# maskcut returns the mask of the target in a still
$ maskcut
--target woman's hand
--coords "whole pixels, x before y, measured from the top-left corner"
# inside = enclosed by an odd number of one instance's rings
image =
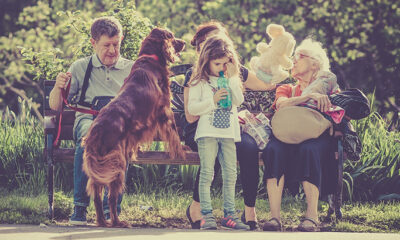
[[[214,104],[217,104],[221,99],[225,99],[228,94],[228,92],[225,88],[221,88],[221,89],[217,91],[214,95],[213,100],[214,98]]]
[[[324,94],[316,93],[311,93],[310,92],[309,97],[317,102],[317,108],[322,112],[327,112],[330,108],[332,105],[330,101],[328,96]]]

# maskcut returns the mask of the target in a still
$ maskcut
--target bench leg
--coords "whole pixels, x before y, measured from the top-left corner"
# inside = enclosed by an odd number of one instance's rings
[[[50,220],[53,220],[54,216],[53,196],[54,196],[53,186],[54,182],[54,169],[53,148],[53,134],[47,134],[46,137],[46,154],[45,154],[47,162],[48,169],[47,170],[48,193],[48,216]]]
[[[338,173],[337,186],[334,194],[329,194],[328,197],[328,201],[329,207],[327,215],[328,218],[332,217],[330,216],[335,213],[337,219],[342,219],[342,213],[341,208],[342,202],[342,198],[343,176],[343,157],[344,159],[343,151],[342,140],[340,137],[338,140],[338,154],[337,158],[338,162]]]
[[[343,173],[344,155],[342,142],[342,138],[339,138],[338,141],[338,182],[336,192],[334,198],[335,210],[335,214],[337,219],[342,219],[342,213],[341,208],[342,202],[342,198],[343,178]]]

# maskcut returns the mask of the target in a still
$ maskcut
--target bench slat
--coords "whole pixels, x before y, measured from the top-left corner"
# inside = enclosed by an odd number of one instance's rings
[[[168,152],[156,151],[147,151],[138,153],[137,161],[131,161],[131,163],[136,164],[148,164],[169,165],[200,165],[199,155],[195,152],[186,152],[186,159],[171,159],[168,154]],[[74,159],[74,153],[75,149],[71,148],[60,148],[54,150],[53,154],[55,162],[68,162],[73,163]],[[261,166],[264,164],[260,157],[259,165]]]
[[[137,161],[131,161],[131,163],[136,164],[160,164],[165,165],[163,164],[195,165],[199,165],[199,158],[197,153],[193,152],[186,152],[186,159],[172,159],[169,157],[168,152],[156,151],[147,151],[138,153]],[[75,149],[71,148],[60,148],[54,150],[53,154],[55,162],[68,162],[73,163],[74,159],[74,153]]]

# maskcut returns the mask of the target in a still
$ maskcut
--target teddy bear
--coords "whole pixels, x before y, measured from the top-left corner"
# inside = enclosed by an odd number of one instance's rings
[[[269,44],[262,42],[258,43],[256,49],[260,54],[260,56],[256,56],[251,58],[250,63],[250,68],[255,72],[257,77],[265,82],[274,84],[279,83],[289,77],[289,73],[284,69],[290,69],[293,67],[293,63],[290,58],[294,50],[296,42],[292,34],[286,31],[282,25],[274,24],[269,24],[266,29],[267,33],[271,39]]]

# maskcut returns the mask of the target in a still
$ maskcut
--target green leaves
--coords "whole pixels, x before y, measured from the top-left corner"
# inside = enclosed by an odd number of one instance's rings
[[[351,200],[361,201],[368,200],[377,200],[383,198],[388,195],[398,193],[400,186],[400,143],[395,140],[400,138],[400,132],[386,132],[387,123],[376,113],[374,113],[364,120],[353,121],[353,125],[358,133],[363,144],[363,150],[361,160],[355,163],[347,161],[344,167],[344,176],[346,187],[345,195]]]
[[[23,91],[27,96],[23,97],[32,98],[36,102],[42,102],[43,97],[43,91],[39,90],[43,80],[53,80],[59,72],[65,72],[73,61],[85,56],[91,55],[93,51],[90,41],[90,27],[94,18],[103,15],[114,16],[121,21],[125,37],[121,47],[122,55],[129,59],[136,60],[142,39],[147,35],[153,26],[148,18],[144,18],[136,11],[134,1],[117,0],[107,4],[108,11],[97,11],[96,8],[104,4],[87,3],[83,9],[71,11],[63,9],[58,1],[54,2],[53,9],[48,4],[39,1],[36,6],[26,7],[17,19],[22,29],[6,37],[0,37],[0,78],[6,80],[0,82],[0,97],[4,101],[0,103],[0,109],[6,105],[15,105],[17,97]],[[10,97],[4,99],[5,94]],[[10,87],[15,90],[10,91]]]

